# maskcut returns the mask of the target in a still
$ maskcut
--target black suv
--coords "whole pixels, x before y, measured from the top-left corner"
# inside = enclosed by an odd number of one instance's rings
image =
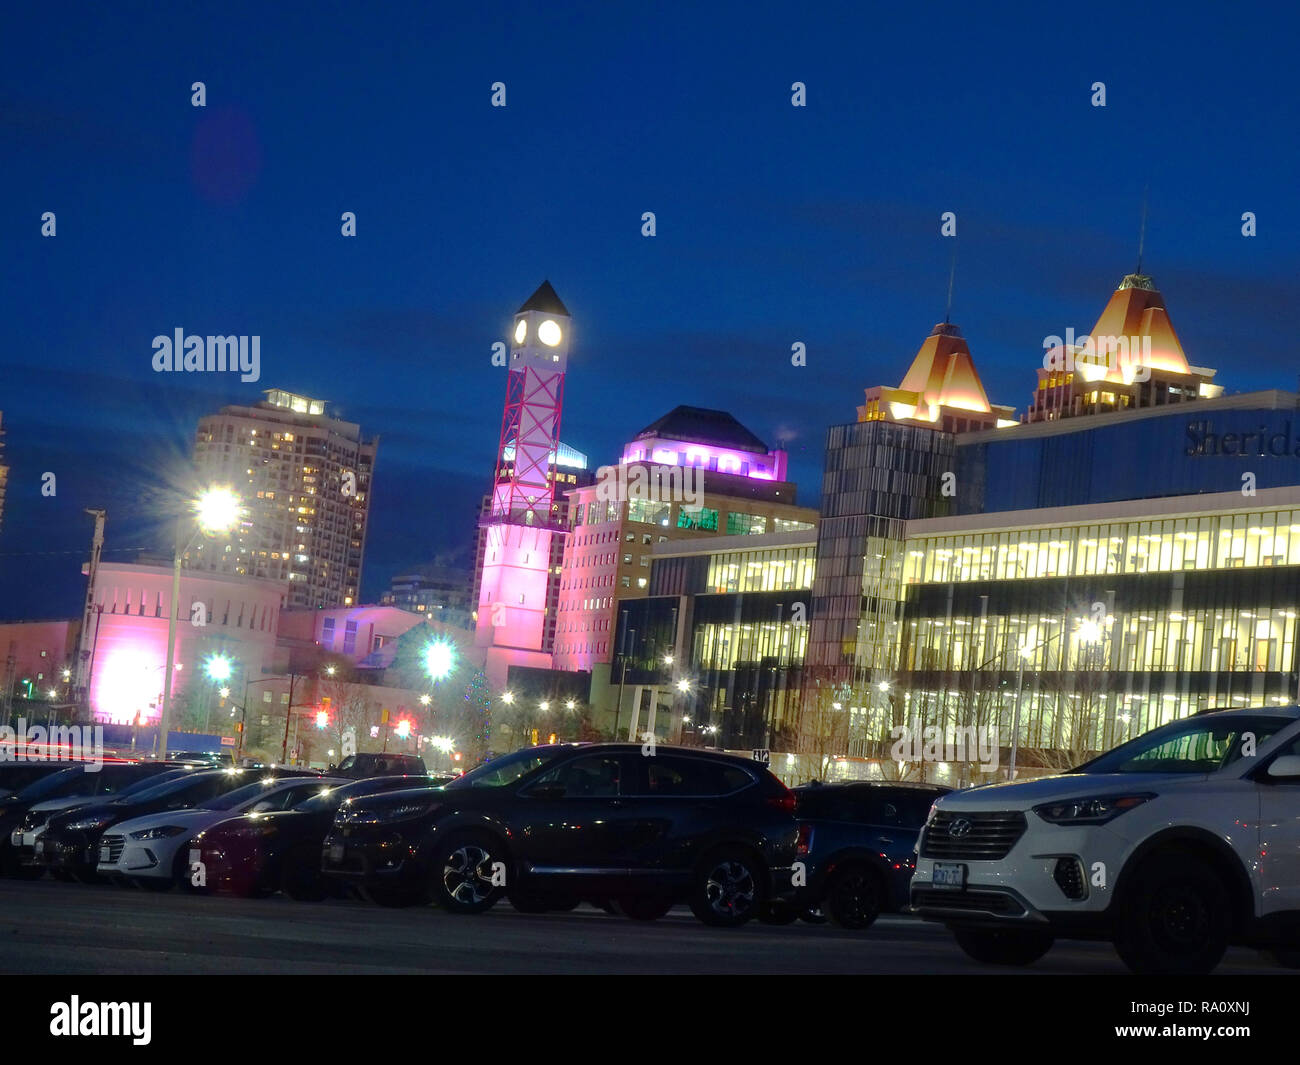
[[[860,781],[828,784],[814,783],[796,788],[797,816],[804,830],[806,883],[798,891],[793,906],[769,908],[764,917],[772,923],[787,923],[798,916],[819,914],[845,929],[866,929],[881,912],[895,912],[907,907],[910,882],[915,868],[915,846],[932,804],[951,788],[917,782]]]
[[[368,891],[404,892],[408,903],[431,899],[456,914],[486,911],[505,895],[533,904],[541,897],[560,907],[575,900],[614,900],[629,918],[655,920],[679,902],[688,902],[699,920],[715,926],[737,926],[757,915],[767,900],[789,896],[799,834],[793,793],[761,764],[736,757],[686,748],[658,747],[652,756],[635,744],[562,744],[529,748],[490,761],[434,792],[399,792],[357,799],[342,805],[324,842],[322,871]]]
[[[329,776],[359,779],[366,779],[382,776],[426,776],[428,771],[422,758],[413,755],[381,753],[360,753],[346,757],[337,767],[332,767],[328,770]]]

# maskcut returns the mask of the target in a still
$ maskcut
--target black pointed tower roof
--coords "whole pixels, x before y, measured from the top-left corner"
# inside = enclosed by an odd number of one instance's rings
[[[534,293],[519,309],[518,313],[533,311],[570,317],[569,313],[548,280],[544,280]]]

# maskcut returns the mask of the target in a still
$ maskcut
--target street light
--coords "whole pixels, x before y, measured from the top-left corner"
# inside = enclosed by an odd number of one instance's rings
[[[242,509],[239,498],[229,487],[213,487],[203,491],[191,505],[198,528],[185,546],[181,544],[181,525],[178,520],[176,533],[171,600],[169,613],[165,685],[160,702],[157,757],[165,760],[167,753],[168,727],[176,638],[176,632],[180,603],[180,578],[183,555],[201,536],[229,532],[239,521]]]
[[[452,644],[443,640],[434,640],[425,646],[424,657],[424,664],[426,672],[433,681],[441,680],[451,673],[454,667],[455,659],[455,652]]]
[[[513,692],[507,691],[502,694],[501,699],[502,702],[508,705],[513,704],[514,700]]]
[[[571,699],[566,701],[566,710],[572,711],[576,709],[576,704],[574,700]]]

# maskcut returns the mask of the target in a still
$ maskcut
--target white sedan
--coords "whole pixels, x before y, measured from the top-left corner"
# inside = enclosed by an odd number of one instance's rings
[[[203,807],[154,813],[117,824],[101,838],[97,871],[100,875],[126,879],[143,887],[165,891],[188,875],[188,844],[199,833],[219,822],[239,814],[287,809],[325,789],[347,782],[339,779],[311,776],[266,777],[211,800]]]

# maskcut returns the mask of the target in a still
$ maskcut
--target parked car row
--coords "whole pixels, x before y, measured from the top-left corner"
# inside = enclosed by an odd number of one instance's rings
[[[845,928],[867,928],[878,914],[905,906],[917,835],[932,801],[947,789],[926,785],[816,784],[790,790],[758,762],[708,751],[663,747],[649,758],[634,744],[557,744],[523,749],[453,779],[410,773],[348,779],[354,773],[423,769],[423,763],[362,756],[322,775],[284,769],[242,770],[159,763],[123,765],[93,776],[72,768],[44,775],[0,804],[0,845],[7,875],[119,880],[152,890],[185,889],[256,896],[280,891],[300,901],[355,894],[387,907],[435,903],[454,913],[481,913],[504,899],[525,913],[571,908],[585,901],[636,920],[655,920],[682,903],[706,924],[727,927],[747,922],[832,921]]]
[[[298,900],[355,893],[385,906],[435,902],[452,913],[481,913],[504,899],[528,913],[571,908],[585,901],[636,920],[654,920],[683,903],[710,926],[830,920],[847,929],[868,928],[880,913],[906,908],[949,927],[964,952],[982,963],[1027,965],[1046,954],[1056,938],[1109,939],[1128,967],[1141,973],[1209,972],[1232,942],[1269,949],[1283,965],[1300,966],[1300,706],[1204,713],[1155,729],[1066,774],[960,790],[906,783],[810,784],[791,791],[758,762],[709,751],[661,746],[650,756],[635,744],[559,744],[522,749],[452,779],[413,773],[348,779],[358,773],[423,769],[423,763],[357,759],[324,776],[300,777],[290,770],[217,770],[163,763],[107,764],[95,775],[73,768],[23,774],[0,765],[0,784],[23,785],[0,799],[0,870],[11,876],[107,877],[162,889],[175,884],[254,895],[281,891]]]

